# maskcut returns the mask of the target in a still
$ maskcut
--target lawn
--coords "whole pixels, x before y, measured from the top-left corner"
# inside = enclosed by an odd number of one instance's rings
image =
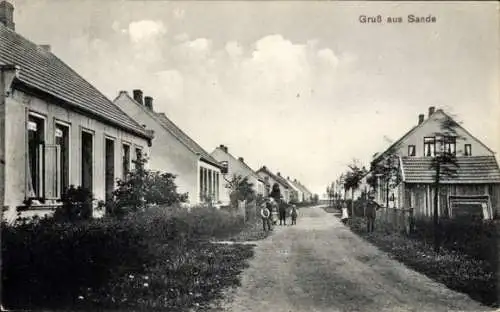
[[[253,256],[253,246],[241,244],[212,244],[212,240],[257,240],[265,237],[260,228],[261,224],[256,222],[243,223],[241,219],[229,213],[212,209],[197,209],[190,213],[159,208],[122,219],[106,219],[67,224],[44,220],[15,227],[2,225],[2,300],[4,307],[12,309],[93,310],[139,310],[150,311],[157,310],[178,311],[203,310],[222,295],[224,289],[239,286],[239,274],[247,265],[247,260]]]
[[[445,285],[451,289],[468,294],[470,297],[487,305],[497,307],[496,275],[496,268],[495,261],[489,261],[472,257],[462,252],[452,249],[442,248],[438,254],[434,252],[433,246],[419,239],[410,238],[401,233],[388,232],[379,229],[369,235],[366,231],[366,222],[361,218],[356,218],[349,223],[352,231],[387,253],[393,258],[403,263],[409,267]]]

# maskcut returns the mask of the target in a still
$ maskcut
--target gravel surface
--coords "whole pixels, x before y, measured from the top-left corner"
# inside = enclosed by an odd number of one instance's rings
[[[493,311],[483,306],[463,294],[455,292],[404,266],[354,234],[336,218],[319,207],[300,209],[297,225],[284,227],[276,226],[273,234],[266,239],[256,243],[255,256],[250,262],[250,266],[242,274],[242,286],[236,289],[228,290],[216,310],[241,312],[250,311],[294,312],[303,311],[440,311]]]

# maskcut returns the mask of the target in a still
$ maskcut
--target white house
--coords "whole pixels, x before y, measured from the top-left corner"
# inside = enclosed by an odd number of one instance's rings
[[[19,210],[25,216],[49,214],[60,204],[61,195],[69,185],[81,186],[89,190],[97,201],[110,199],[118,178],[122,178],[126,172],[133,169],[131,161],[140,153],[148,153],[153,133],[139,124],[116,106],[100,92],[54,54],[47,45],[38,45],[26,39],[15,31],[13,16],[13,6],[4,0],[0,5],[0,198],[6,220],[13,220]]]
[[[180,193],[188,193],[189,205],[194,205],[210,201],[217,204],[220,200],[222,180],[220,163],[215,159],[164,114],[154,110],[152,97],[147,96],[143,98],[143,91],[134,89],[132,97],[125,90],[120,92],[114,103],[130,116],[149,129],[154,130],[155,134],[149,156],[148,165],[150,169],[171,173],[177,176],[175,181]]]
[[[264,196],[266,195],[266,191],[264,182],[262,178],[251,168],[245,162],[243,157],[236,158],[230,154],[228,149],[226,145],[221,145],[215,149],[210,155],[225,167],[225,172],[223,175],[224,180],[230,181],[234,175],[239,176],[243,178],[247,178],[249,183],[252,183],[255,193]],[[229,198],[230,190],[227,188],[223,188],[221,192],[220,199],[222,203],[229,203]]]

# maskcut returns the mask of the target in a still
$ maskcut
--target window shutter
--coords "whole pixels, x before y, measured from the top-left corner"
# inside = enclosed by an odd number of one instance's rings
[[[45,145],[44,153],[45,167],[45,199],[59,199],[61,191],[59,182],[61,178],[61,161],[60,146],[51,144],[52,145]]]

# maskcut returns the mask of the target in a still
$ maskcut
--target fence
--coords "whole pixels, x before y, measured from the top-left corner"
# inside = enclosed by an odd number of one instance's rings
[[[413,208],[408,209],[388,208],[380,208],[377,212],[377,216],[376,223],[380,228],[384,228],[388,231],[402,232],[408,234],[409,234],[413,231],[414,225]]]

